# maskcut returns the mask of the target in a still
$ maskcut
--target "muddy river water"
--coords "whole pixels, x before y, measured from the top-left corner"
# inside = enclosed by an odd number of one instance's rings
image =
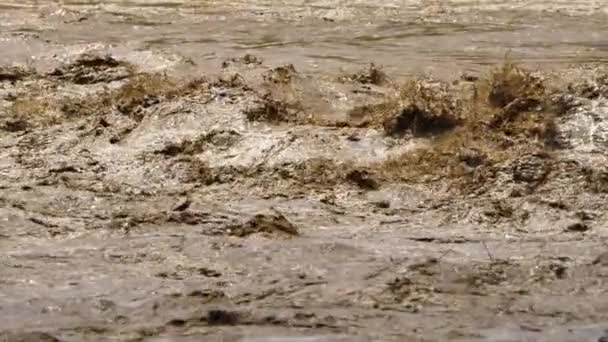
[[[0,341],[284,341],[288,342],[385,341],[608,341],[608,167],[608,1],[598,0],[417,0],[91,1],[0,1]]]
[[[218,61],[238,54],[253,53],[274,63],[293,63],[306,72],[334,72],[342,68],[352,68],[373,62],[384,66],[393,74],[405,75],[429,73],[440,76],[451,76],[457,71],[468,72],[477,71],[501,61],[508,52],[513,58],[544,66],[606,60],[608,24],[605,19],[608,6],[604,1],[469,1],[463,0],[338,1],[82,1],[46,1],[2,2],[1,26],[4,37],[31,37],[34,41],[4,42],[0,58],[7,61],[58,52],[68,47],[104,43],[139,50],[161,51],[192,59],[201,65],[216,68]]]

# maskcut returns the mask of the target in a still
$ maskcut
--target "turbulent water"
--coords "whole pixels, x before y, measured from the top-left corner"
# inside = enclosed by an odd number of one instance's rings
[[[313,1],[17,1],[0,1],[0,318],[0,341],[284,341],[288,342],[387,341],[606,341],[607,335],[608,215],[608,69],[608,1],[325,0]],[[534,71],[505,67],[506,75],[484,83],[485,76],[506,58]],[[490,88],[490,94],[477,103],[458,94]],[[450,116],[470,112],[494,113],[478,120]],[[543,94],[530,85],[543,81]],[[423,76],[423,81],[400,83],[406,79]],[[417,131],[447,123],[439,130]],[[505,103],[488,105],[492,97]]]
[[[350,69],[372,62],[383,65],[394,75],[431,74],[438,76],[450,76],[457,72],[482,71],[485,66],[499,62],[508,54],[513,58],[538,65],[553,66],[576,62],[605,61],[608,24],[605,19],[608,7],[604,1],[403,1],[117,1],[3,2],[0,27],[4,37],[0,57],[2,61],[30,58],[34,55],[63,53],[66,48],[101,43],[138,50],[174,53],[194,60],[201,66],[214,67],[224,58],[250,52],[276,63],[294,63],[307,72],[334,72],[340,68]],[[27,44],[16,37],[29,37]]]

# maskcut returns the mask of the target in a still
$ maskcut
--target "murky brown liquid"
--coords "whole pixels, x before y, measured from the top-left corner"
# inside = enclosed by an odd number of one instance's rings
[[[458,72],[474,72],[501,61],[507,54],[513,59],[544,67],[575,63],[605,60],[608,47],[605,38],[608,34],[607,5],[602,1],[381,1],[324,1],[119,1],[3,2],[0,28],[5,36],[35,36],[57,50],[56,44],[63,46],[103,43],[143,50],[162,51],[188,57],[203,67],[214,67],[226,57],[247,53],[254,53],[274,63],[293,63],[301,70],[313,73],[350,69],[372,62],[385,66],[390,73],[399,75],[430,74],[449,77]],[[7,61],[17,57],[24,58],[36,54],[36,49],[49,49],[48,45],[42,43],[25,46],[4,41],[0,60]]]
[[[323,0],[191,1],[0,1],[0,65],[24,64],[37,70],[0,67],[0,341],[237,341],[241,342],[436,341],[604,341],[608,310],[605,279],[608,273],[608,171],[605,159],[608,152],[608,76],[594,78],[608,58],[608,1]],[[480,172],[478,190],[461,194],[441,179],[427,177],[422,181],[381,176],[394,157],[402,158],[434,137],[392,136],[383,124],[364,121],[402,89],[392,76],[431,75],[452,80],[464,73],[473,74],[453,86],[474,83],[475,77],[507,56],[535,69],[564,71],[577,87],[559,86],[555,104],[563,99],[564,113],[538,125],[565,140],[564,149],[541,153],[522,151],[494,162],[482,152],[464,149],[452,157],[465,172]],[[493,110],[507,121],[527,111],[540,115],[530,98],[516,98]],[[386,83],[366,80],[369,62],[383,66],[390,79]],[[399,101],[389,114],[397,120],[407,114]],[[74,58],[92,50],[105,56],[82,60]],[[520,147],[499,130],[506,149]],[[531,148],[545,143],[525,140],[520,146]],[[184,75],[201,79],[183,86]],[[283,108],[295,103],[296,115]],[[138,94],[137,86],[153,84]],[[162,78],[157,71],[176,78]]]

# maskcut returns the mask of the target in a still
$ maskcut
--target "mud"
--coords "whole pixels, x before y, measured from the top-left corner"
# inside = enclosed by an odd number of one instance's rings
[[[460,2],[326,2],[109,2],[0,3],[0,245],[4,256],[0,262],[0,341],[602,341],[608,338],[607,254],[608,200],[608,70],[603,64],[606,7],[600,2]]]

